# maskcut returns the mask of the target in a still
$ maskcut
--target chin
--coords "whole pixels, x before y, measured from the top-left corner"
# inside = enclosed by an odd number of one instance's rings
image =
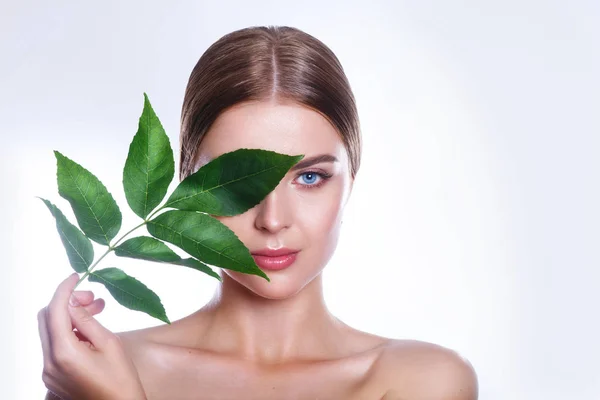
[[[261,277],[228,270],[230,271],[224,271],[235,281],[256,295],[266,299],[275,300],[283,300],[294,296],[300,292],[305,286],[311,282],[314,277],[310,279],[306,277],[301,278],[297,276],[290,271],[283,270],[279,271],[264,271],[270,279],[270,282]]]

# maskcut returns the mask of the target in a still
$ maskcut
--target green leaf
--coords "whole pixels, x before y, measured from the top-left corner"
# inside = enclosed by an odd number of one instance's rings
[[[115,201],[101,181],[85,168],[54,150],[57,161],[57,177],[59,194],[70,203],[79,226],[86,236],[100,244],[107,245],[116,235],[121,227],[122,215]]]
[[[136,215],[145,219],[154,208],[159,205],[165,196],[169,185],[174,176],[174,161],[173,154],[168,137],[159,119],[155,113],[149,101],[148,96],[144,92],[144,107],[139,121],[138,130],[130,145],[128,155],[123,172],[123,183],[125,195],[129,205]]]
[[[194,257],[208,264],[245,273],[261,276],[270,281],[266,274],[259,269],[249,251],[236,235],[228,227],[209,215],[190,211],[171,210],[163,213],[148,222],[147,227],[151,235],[157,238],[171,243],[179,247]]]
[[[291,156],[261,149],[239,149],[220,156],[211,161],[181,182],[168,199],[165,206],[182,210],[202,212],[218,216],[231,216],[240,214],[255,206],[275,188],[291,167],[305,156]]]
[[[118,268],[107,268],[90,273],[88,278],[90,282],[95,282],[102,283],[115,299],[122,305],[130,309],[144,312],[151,316],[169,324],[170,323],[160,299],[155,293],[142,283],[133,277],[130,276]]]
[[[215,272],[208,266],[198,260],[191,258],[183,259],[164,243],[152,237],[141,236],[128,239],[114,249],[116,256],[127,257],[157,262],[168,263],[185,266],[194,269],[198,270],[216,278],[221,281],[220,275]]]
[[[77,227],[70,223],[60,209],[48,200],[37,197],[44,202],[56,220],[56,226],[62,242],[66,250],[68,258],[72,267],[76,272],[81,273],[86,272],[93,261],[94,257],[94,250],[91,242]]]

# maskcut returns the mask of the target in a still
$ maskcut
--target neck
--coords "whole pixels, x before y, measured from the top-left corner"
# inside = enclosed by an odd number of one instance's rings
[[[218,351],[233,354],[248,360],[269,364],[273,364],[299,360],[318,359],[337,350],[341,344],[339,339],[344,325],[328,311],[323,296],[322,273],[316,277],[298,293],[288,298],[274,300],[261,297],[233,279],[227,273],[222,273],[223,281],[217,289],[213,298],[199,313],[206,317],[203,332],[200,338],[203,344]]]

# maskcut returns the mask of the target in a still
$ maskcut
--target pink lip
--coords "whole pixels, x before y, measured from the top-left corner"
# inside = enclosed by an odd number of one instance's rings
[[[265,249],[254,252],[251,253],[256,263],[261,269],[272,270],[280,270],[288,267],[293,264],[299,251],[285,248],[282,248],[277,250]]]
[[[260,250],[254,251],[251,252],[252,255],[258,255],[262,256],[275,257],[292,254],[292,253],[296,253],[300,250],[291,249],[283,247],[284,248],[275,249],[265,248]]]

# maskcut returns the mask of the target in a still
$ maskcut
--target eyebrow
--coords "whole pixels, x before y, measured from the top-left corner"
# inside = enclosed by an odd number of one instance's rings
[[[293,171],[301,169],[323,162],[336,162],[339,160],[335,156],[328,154],[322,154],[320,155],[304,159],[295,164],[290,170]]]

